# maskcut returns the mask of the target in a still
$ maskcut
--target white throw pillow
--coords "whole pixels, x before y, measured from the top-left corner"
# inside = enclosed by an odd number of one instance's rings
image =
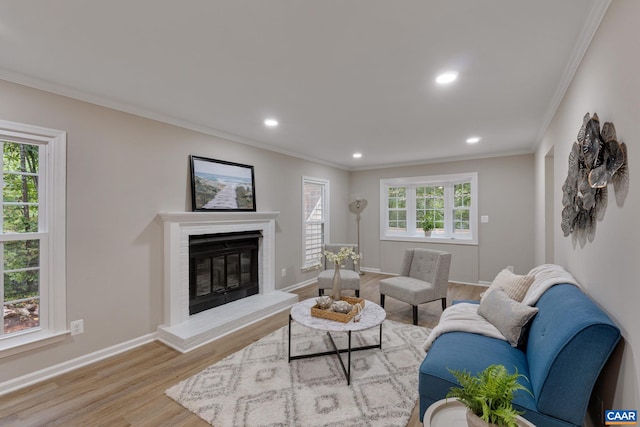
[[[533,283],[535,278],[535,275],[517,275],[510,271],[511,270],[504,269],[497,275],[489,288],[485,293],[483,297],[497,288],[502,289],[509,297],[518,302],[522,302],[528,290]]]

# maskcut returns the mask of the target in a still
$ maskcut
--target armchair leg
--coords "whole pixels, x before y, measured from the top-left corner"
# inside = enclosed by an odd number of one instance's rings
[[[384,294],[380,294],[380,305],[383,309],[384,307],[385,300],[385,296]]]
[[[319,296],[323,296],[324,294],[324,289],[320,288],[321,289],[318,289]]]
[[[416,305],[412,305],[413,317],[413,324],[416,325],[418,324],[418,306]]]
[[[444,311],[446,308],[446,298],[442,298],[442,310]]]
[[[360,294],[359,290],[355,290],[355,296],[358,297],[360,296]]]

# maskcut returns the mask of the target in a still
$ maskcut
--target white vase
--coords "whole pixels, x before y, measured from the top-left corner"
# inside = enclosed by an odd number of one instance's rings
[[[340,271],[340,267],[339,263],[335,263],[334,268],[334,273],[332,285],[332,293],[331,297],[332,297],[334,301],[340,301],[341,299],[341,294]]]

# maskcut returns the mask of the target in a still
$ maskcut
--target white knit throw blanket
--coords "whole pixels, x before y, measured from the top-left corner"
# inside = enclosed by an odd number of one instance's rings
[[[443,312],[439,323],[432,331],[424,345],[424,350],[428,351],[435,339],[445,333],[459,331],[479,334],[507,341],[494,325],[477,313],[479,304],[459,303],[449,307]],[[574,277],[560,266],[553,264],[544,264],[532,269],[528,274],[536,276],[522,303],[533,307],[545,291],[556,284],[567,283],[581,287]]]

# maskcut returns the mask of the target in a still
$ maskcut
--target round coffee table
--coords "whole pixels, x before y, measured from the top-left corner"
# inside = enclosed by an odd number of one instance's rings
[[[368,300],[365,301],[365,306],[361,314],[359,321],[355,322],[352,320],[346,323],[312,316],[311,309],[316,303],[316,298],[310,298],[294,305],[291,309],[289,320],[289,336],[288,341],[289,349],[288,358],[289,362],[294,360],[336,354],[346,376],[348,386],[350,383],[351,361],[351,352],[365,350],[375,348],[381,348],[382,338],[382,324],[386,316],[385,310],[377,304]],[[323,352],[291,356],[291,320],[310,328],[326,331],[334,350]],[[351,343],[351,336],[352,332],[367,330],[379,325],[380,331],[378,344],[352,348]],[[348,335],[348,347],[345,349],[338,349],[331,334],[332,333],[346,332]],[[339,353],[347,353],[348,355],[346,367]]]

